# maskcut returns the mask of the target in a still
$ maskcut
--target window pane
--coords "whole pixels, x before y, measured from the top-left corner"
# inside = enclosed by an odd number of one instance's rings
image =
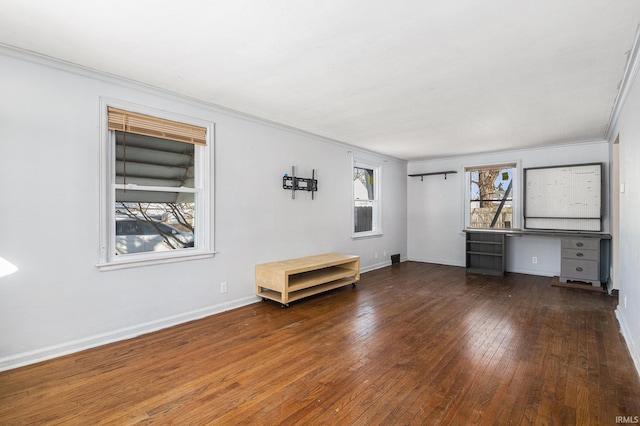
[[[367,232],[373,230],[373,201],[355,201],[354,212],[354,222],[355,232]]]
[[[124,201],[117,201],[115,207],[116,227],[116,255],[158,251],[176,250],[194,247],[195,216],[195,195],[190,193],[171,194],[178,200],[172,202]],[[127,190],[128,197],[135,198],[136,194],[146,200],[147,191],[133,191]],[[161,195],[167,193],[157,192]]]
[[[381,166],[362,163],[354,158],[353,175],[353,237],[357,237],[375,235],[381,234],[381,219],[379,198],[380,196],[380,174]]]
[[[511,228],[513,223],[513,213],[512,186],[513,168],[497,168],[493,169],[487,168],[488,169],[474,170],[470,172],[470,222],[469,227],[474,228]]]
[[[134,184],[148,186],[177,187],[194,187],[194,162],[195,146],[191,144],[161,139],[129,133],[116,132],[116,184]]]
[[[354,167],[354,177],[353,181],[354,185],[354,200],[374,200],[374,171],[370,169]]]
[[[116,224],[116,235],[136,235],[140,233],[138,229],[137,223],[134,221],[117,221]]]

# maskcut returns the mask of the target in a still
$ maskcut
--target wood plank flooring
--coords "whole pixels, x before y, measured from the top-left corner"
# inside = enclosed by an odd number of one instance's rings
[[[466,275],[464,268],[408,262],[363,274],[357,287],[346,287],[291,304],[287,310],[272,302],[262,302],[158,332],[14,370],[0,373],[0,425],[78,424],[275,425],[425,425],[516,424],[585,425],[616,424],[616,416],[640,416],[640,380],[620,334],[614,312],[618,300],[605,294],[551,286],[551,278],[514,274],[501,278]]]

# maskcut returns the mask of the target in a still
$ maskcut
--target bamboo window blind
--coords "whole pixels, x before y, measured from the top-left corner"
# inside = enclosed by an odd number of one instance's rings
[[[108,107],[108,126],[109,130],[119,131],[186,143],[198,145],[206,145],[206,138],[207,128],[154,117],[141,114]]]

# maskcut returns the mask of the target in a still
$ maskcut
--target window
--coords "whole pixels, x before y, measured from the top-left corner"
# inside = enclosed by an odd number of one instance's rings
[[[101,175],[103,183],[101,200],[103,204],[101,231],[101,267],[155,263],[187,257],[211,255],[209,224],[209,151],[211,128],[205,123],[194,124],[171,119],[164,113],[162,117],[107,105],[102,105],[107,115],[106,131],[103,140]]]
[[[465,167],[467,191],[466,227],[477,229],[513,229],[517,227],[514,221],[518,221],[516,216],[514,199],[517,164],[503,164],[474,167]]]
[[[380,193],[380,166],[360,162],[354,160],[353,167],[353,232],[353,237],[361,237],[381,234]]]

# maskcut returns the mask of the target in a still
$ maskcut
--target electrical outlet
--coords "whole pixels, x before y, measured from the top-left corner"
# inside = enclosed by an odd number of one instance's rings
[[[533,264],[537,264],[538,259],[536,258],[538,257],[532,257],[532,262]]]
[[[377,259],[378,258],[378,254],[376,251],[374,254],[374,258]]]
[[[627,297],[625,294],[624,299],[624,307],[626,310],[627,306]]]
[[[383,257],[386,257],[387,256],[387,252],[386,249],[383,253]]]
[[[226,293],[228,289],[228,287],[227,282],[221,282],[220,287],[220,292],[222,293]]]

